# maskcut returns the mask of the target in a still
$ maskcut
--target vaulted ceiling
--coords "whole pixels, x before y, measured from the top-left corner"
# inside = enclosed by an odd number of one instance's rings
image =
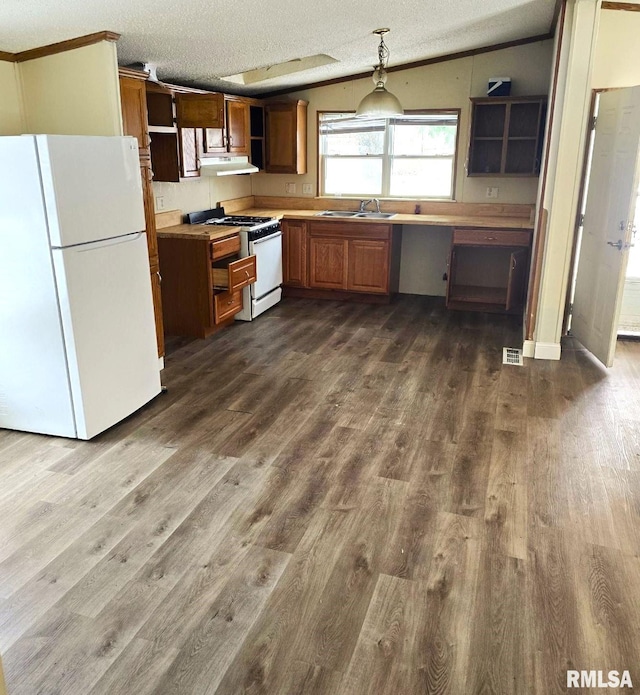
[[[117,54],[121,66],[141,62],[156,64],[159,79],[242,93],[256,94],[366,72],[377,60],[377,38],[370,33],[381,26],[392,29],[387,38],[391,66],[550,33],[556,0],[316,0],[271,0],[259,2],[248,0],[74,0],[6,0],[0,4],[0,50],[17,52],[103,30],[121,33]],[[222,77],[315,55],[326,54],[337,60],[331,64],[279,76],[244,87],[224,81]]]

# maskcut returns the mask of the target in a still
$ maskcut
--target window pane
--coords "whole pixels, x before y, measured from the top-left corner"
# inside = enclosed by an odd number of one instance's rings
[[[372,131],[370,132],[354,132],[332,133],[325,135],[324,140],[325,149],[323,154],[332,155],[380,155],[383,153],[384,141],[384,133],[381,131]]]
[[[456,135],[457,127],[452,125],[404,124],[392,125],[393,146],[392,154],[396,156],[407,155],[446,156],[453,156],[455,151]]]
[[[381,195],[382,187],[382,158],[335,158],[325,157],[325,177],[324,194],[346,194]]]
[[[453,159],[443,158],[436,159],[392,159],[390,189],[390,195],[398,197],[413,197],[422,196],[427,197],[450,198],[452,194],[452,167]]]

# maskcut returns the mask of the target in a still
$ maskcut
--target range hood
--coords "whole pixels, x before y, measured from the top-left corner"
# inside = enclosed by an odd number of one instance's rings
[[[226,157],[204,158],[200,159],[201,175],[222,176],[254,173],[260,171],[257,167],[249,163],[248,156],[239,156],[235,157]]]

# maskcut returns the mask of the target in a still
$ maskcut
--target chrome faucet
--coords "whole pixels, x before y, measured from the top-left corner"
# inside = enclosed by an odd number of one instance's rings
[[[376,212],[380,214],[380,204],[378,199],[374,198],[373,199],[363,200],[360,202],[360,206],[359,211],[361,212],[365,212],[367,207],[370,203],[375,203],[376,207]]]

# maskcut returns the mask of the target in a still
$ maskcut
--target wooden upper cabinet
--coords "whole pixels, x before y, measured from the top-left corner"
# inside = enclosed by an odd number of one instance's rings
[[[224,126],[217,128],[206,128],[204,136],[204,151],[206,155],[217,155],[229,153],[238,154],[250,154],[250,108],[248,102],[241,99],[231,98],[225,98],[225,113]]]
[[[497,97],[472,98],[472,120],[468,167],[468,176],[538,176],[540,169],[546,110],[546,96],[512,97],[502,99]]]
[[[120,85],[121,107],[123,122],[123,134],[136,137],[140,151],[148,151],[149,143],[147,120],[147,108],[145,82],[141,79],[120,76]]]
[[[306,155],[307,141],[307,102],[301,101],[267,103],[265,107],[266,129],[266,155],[265,172],[272,173],[305,174],[307,170],[307,159]]]
[[[224,128],[224,95],[220,93],[199,94],[187,93],[175,93],[177,124],[179,128]]]
[[[227,137],[228,151],[232,153],[241,154],[249,154],[249,105],[246,101],[228,99],[226,103],[227,129]]]

